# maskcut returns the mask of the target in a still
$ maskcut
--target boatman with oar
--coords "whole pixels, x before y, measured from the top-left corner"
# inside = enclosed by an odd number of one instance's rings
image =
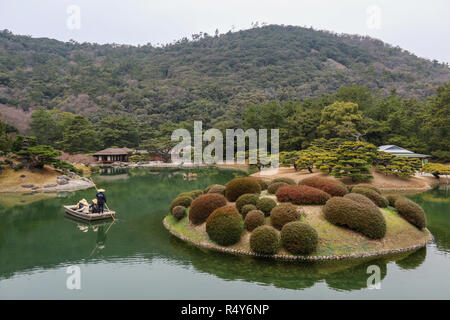
[[[104,211],[104,206],[106,203],[106,197],[104,193],[106,191],[103,189],[98,189],[97,192],[96,197],[99,208],[100,213],[103,213]]]

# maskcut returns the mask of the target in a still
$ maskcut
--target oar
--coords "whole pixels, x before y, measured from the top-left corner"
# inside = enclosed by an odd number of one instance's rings
[[[115,221],[115,219],[113,215],[112,216],[112,212],[109,208],[106,202],[104,203],[108,211],[109,211],[111,216],[114,221]],[[92,179],[90,177],[90,181],[93,183],[96,190],[98,193],[98,189],[96,185]]]
[[[93,250],[91,252],[89,256],[89,258],[91,257],[98,247],[98,243],[97,243]],[[105,234],[106,235],[111,227],[115,222],[116,221],[112,221],[106,231]]]

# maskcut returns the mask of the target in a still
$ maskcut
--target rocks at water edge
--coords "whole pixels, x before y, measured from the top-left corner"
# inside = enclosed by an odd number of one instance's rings
[[[50,183],[52,184],[46,184],[42,187],[45,188],[50,188],[55,187],[58,185],[56,184]]]
[[[70,178],[67,176],[65,175],[61,175],[63,176],[58,176],[57,179],[57,184],[60,185],[64,185],[68,184]]]

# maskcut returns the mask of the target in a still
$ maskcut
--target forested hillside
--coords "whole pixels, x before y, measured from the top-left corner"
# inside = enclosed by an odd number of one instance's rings
[[[14,35],[7,31],[0,32],[0,111],[2,118],[22,131],[27,131],[31,110],[41,106],[45,109],[57,109],[84,115],[94,123],[109,115],[130,115],[134,121],[145,122],[155,128],[169,120],[177,123],[182,121],[203,120],[208,127],[224,121],[238,126],[242,124],[244,110],[249,105],[275,100],[279,101],[298,100],[335,93],[341,86],[357,85],[367,87],[374,95],[388,96],[393,88],[398,96],[406,98],[416,97],[423,98],[436,93],[435,88],[450,80],[449,66],[419,58],[401,49],[367,37],[340,35],[298,27],[272,25],[238,32],[211,36],[206,34],[192,35],[193,40],[183,39],[170,45],[159,47],[148,45],[137,47],[110,44],[106,45],[58,41],[48,39]]]

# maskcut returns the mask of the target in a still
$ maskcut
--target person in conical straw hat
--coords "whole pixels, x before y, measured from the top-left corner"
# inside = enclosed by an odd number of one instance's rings
[[[97,192],[96,197],[99,208],[100,213],[103,213],[104,211],[104,206],[106,202],[105,189],[98,189]]]

